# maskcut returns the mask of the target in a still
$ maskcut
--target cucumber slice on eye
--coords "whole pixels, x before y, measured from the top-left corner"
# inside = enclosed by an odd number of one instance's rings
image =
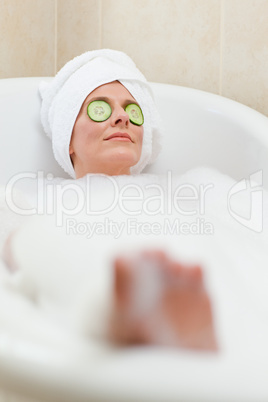
[[[125,110],[128,115],[131,122],[132,123],[139,126],[143,124],[144,123],[144,119],[143,114],[141,108],[136,104],[132,103],[128,105],[127,105],[125,109]]]
[[[97,101],[93,101],[88,105],[87,109],[87,113],[91,120],[95,121],[96,122],[102,122],[106,120],[111,116],[112,110],[110,106],[107,102],[100,100],[95,100]]]

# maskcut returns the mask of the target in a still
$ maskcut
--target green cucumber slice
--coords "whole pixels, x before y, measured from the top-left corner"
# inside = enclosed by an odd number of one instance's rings
[[[87,113],[91,120],[92,120],[96,122],[102,122],[108,119],[111,115],[112,111],[111,107],[107,102],[100,100],[95,100],[97,101],[93,101],[88,105],[87,109]]]
[[[139,126],[143,124],[144,123],[144,119],[143,114],[141,108],[136,104],[132,103],[128,105],[127,105],[125,109],[125,110],[128,115],[131,122],[132,123]]]

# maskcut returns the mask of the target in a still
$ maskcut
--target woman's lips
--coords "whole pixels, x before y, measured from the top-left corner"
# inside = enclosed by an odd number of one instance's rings
[[[108,140],[109,141],[122,141],[131,142],[131,140],[129,138],[125,137],[114,137]]]
[[[123,141],[132,142],[132,140],[130,136],[126,133],[122,133],[118,132],[119,133],[115,133],[111,135],[106,138],[105,137],[105,141]]]

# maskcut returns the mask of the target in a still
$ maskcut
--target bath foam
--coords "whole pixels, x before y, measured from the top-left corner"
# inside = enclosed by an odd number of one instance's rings
[[[267,264],[268,260],[265,244],[267,237],[267,223],[264,219],[264,229],[262,233],[255,233],[234,220],[226,208],[226,199],[228,191],[236,183],[230,178],[210,169],[203,168],[191,171],[180,177],[174,177],[173,186],[186,185],[197,186],[210,184],[214,186],[211,191],[207,191],[204,217],[213,223],[214,231],[213,235],[201,236],[193,234],[185,235],[168,233],[164,235],[123,232],[118,240],[108,234],[92,236],[91,240],[77,234],[66,234],[65,227],[56,228],[54,216],[37,217],[24,226],[15,234],[12,249],[13,255],[21,271],[19,276],[10,278],[13,287],[28,299],[37,301],[38,308],[47,316],[77,334],[94,339],[104,339],[107,329],[105,324],[109,311],[112,279],[110,267],[113,260],[122,250],[131,252],[145,248],[158,248],[166,250],[172,257],[185,262],[200,262],[205,272],[206,284],[212,297],[215,313],[218,335],[224,350],[243,350],[244,345],[250,346],[250,340],[258,333],[267,334],[264,321],[261,325],[262,317],[268,317],[267,298],[266,291],[268,284]],[[131,177],[123,176],[114,178],[119,188],[133,184],[143,189],[154,183],[166,188],[166,178],[149,175]],[[110,191],[111,180],[104,176],[94,176],[90,186],[96,202],[105,199],[105,188]],[[150,216],[144,213],[134,217],[152,224],[156,222],[161,225],[167,219],[175,219],[167,213]],[[129,218],[119,207],[109,213],[109,218],[122,223]],[[100,222],[105,216],[89,216],[82,211],[74,217],[80,222],[96,220]],[[185,223],[191,223],[196,219],[196,215],[180,214]],[[244,213],[246,209],[241,196],[236,206]],[[199,200],[190,200],[190,210],[199,205]],[[76,182],[84,189],[86,185],[86,177]],[[158,283],[155,277],[156,293],[152,295],[152,301],[157,295]],[[249,315],[255,323],[252,327],[249,323]],[[187,199],[183,198],[183,206],[187,207]],[[267,203],[267,195],[264,191],[264,203]],[[131,187],[132,192],[136,196],[135,187]],[[259,326],[264,326],[263,331],[258,331]],[[237,323],[237,315],[241,319]],[[258,340],[258,345],[264,344]],[[135,202],[133,206],[135,212]]]

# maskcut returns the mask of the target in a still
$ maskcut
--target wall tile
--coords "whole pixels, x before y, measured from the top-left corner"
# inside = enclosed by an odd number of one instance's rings
[[[225,13],[223,59],[223,65],[222,94],[227,97],[231,98],[247,105],[267,115],[268,115],[268,0],[238,0],[225,0]]]
[[[57,10],[58,30],[58,40],[57,69],[59,69],[68,61],[74,57],[81,54],[86,51],[101,48],[101,27],[100,23],[101,9],[101,0],[57,0],[58,4]]]
[[[166,0],[138,0],[131,2],[120,0],[0,0],[0,78],[27,76],[52,75],[69,59],[88,50],[104,47],[109,47],[125,51],[131,56],[149,80],[188,86],[218,93],[246,104],[268,115],[268,0]],[[222,48],[220,42],[221,32],[223,33]],[[56,11],[57,10],[57,32],[56,30]],[[221,30],[221,20],[225,21]]]
[[[55,62],[54,58],[55,40],[55,0],[0,0],[0,61],[0,77],[4,78],[28,76],[45,76],[53,74]]]
[[[7,402],[8,401],[7,396],[7,395],[3,393],[3,390],[2,392],[0,388],[0,402]]]
[[[213,92],[218,92],[219,87],[220,37],[220,0],[172,0],[168,1],[156,0],[137,0],[133,2],[122,0],[103,0],[102,14],[103,38],[102,46],[125,51],[129,54],[150,81],[170,83],[188,86]]]

